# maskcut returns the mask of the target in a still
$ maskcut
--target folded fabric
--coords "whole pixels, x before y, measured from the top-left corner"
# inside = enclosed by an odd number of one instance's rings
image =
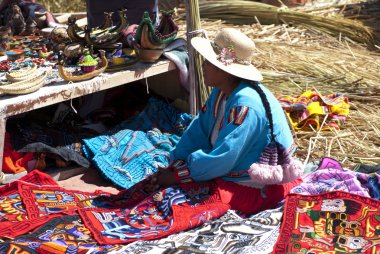
[[[318,168],[314,171],[301,177],[303,182],[299,185],[291,190],[291,193],[295,193],[309,195],[321,194],[326,192],[337,191],[344,191],[370,198],[380,199],[380,175],[376,174],[367,174],[353,171],[342,167],[339,162],[331,158],[325,157],[320,162]]]
[[[27,171],[28,166],[28,162],[34,159],[33,153],[29,153],[19,152],[15,151],[11,143],[11,138],[9,133],[5,133],[4,148],[3,156],[2,167],[3,172],[7,173],[11,173],[14,174],[22,172]]]
[[[171,235],[165,238],[149,241],[139,241],[126,245],[125,253],[136,253],[140,254],[147,253],[163,254],[168,253],[216,253],[231,254],[235,253],[258,254],[267,254],[271,252],[279,234],[283,212],[283,207],[264,211],[244,219],[235,212],[229,209],[221,218],[209,222],[197,228]]]
[[[188,79],[189,79],[189,73],[188,69],[189,61],[189,57],[187,49],[187,43],[188,42],[183,39],[179,38],[172,41],[164,50],[163,55],[170,60],[176,65],[177,69],[179,72],[179,77],[181,85],[189,92],[190,90]]]
[[[314,88],[310,90],[308,90],[299,96],[281,96],[277,98],[286,112],[291,123],[295,130],[306,130],[310,128],[310,124],[315,129],[319,130],[326,116],[328,116],[322,129],[328,129],[329,127],[338,128],[344,123],[349,112],[349,107],[348,98],[343,96],[344,95],[336,93],[323,96]]]
[[[90,162],[83,156],[79,153],[71,149],[68,149],[66,146],[62,147],[52,147],[46,144],[39,142],[35,142],[37,143],[31,143],[25,146],[21,149],[18,151],[20,152],[45,153],[49,153],[48,154],[53,157],[60,158],[67,162],[74,162],[83,167],[88,168],[90,167]],[[78,143],[78,146],[80,146],[80,143]]]
[[[14,239],[10,239],[0,242],[0,253],[15,253],[12,251],[16,251],[23,253],[52,253],[56,254],[79,253],[129,253],[127,252],[123,252],[126,246],[118,245],[112,245],[100,246],[91,235],[90,231],[85,227],[79,215],[64,215],[51,219],[31,233],[20,236]]]
[[[84,145],[83,150],[94,166],[108,179],[117,185],[124,188],[129,188],[142,180],[151,174],[157,171],[158,166],[163,167],[169,165],[169,152],[174,148],[183,132],[190,122],[192,117],[188,114],[179,112],[179,111],[166,102],[151,96],[147,105],[141,113],[130,118],[118,125],[109,133],[92,138],[83,140]]]

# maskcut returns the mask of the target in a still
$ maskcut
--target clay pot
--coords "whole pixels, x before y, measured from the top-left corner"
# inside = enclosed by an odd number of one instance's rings
[[[67,33],[67,29],[64,27],[55,27],[51,32],[49,37],[54,43],[59,44],[64,43],[70,41],[70,39]]]
[[[156,61],[160,58],[163,53],[163,50],[161,49],[138,49],[137,51],[137,55],[138,55],[141,62],[143,62],[152,63]]]
[[[7,51],[6,54],[8,58],[8,60],[13,61],[20,59],[24,57],[24,50],[20,49],[14,49]]]
[[[66,46],[63,52],[63,55],[68,58],[73,58],[80,57],[83,53],[83,47],[78,43],[74,43],[76,44],[70,44]]]

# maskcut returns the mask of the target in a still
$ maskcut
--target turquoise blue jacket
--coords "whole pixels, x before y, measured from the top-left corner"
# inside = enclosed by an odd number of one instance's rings
[[[210,180],[218,177],[222,177],[226,180],[235,181],[246,180],[250,177],[245,173],[251,164],[258,161],[264,149],[270,142],[270,137],[269,122],[267,118],[265,109],[258,93],[246,82],[242,81],[229,97],[226,102],[224,116],[220,125],[219,133],[213,147],[210,140],[213,127],[216,119],[218,106],[225,96],[221,90],[217,88],[213,89],[206,103],[184,133],[179,142],[170,154],[173,161],[179,160],[183,163],[177,163],[177,167],[180,169],[177,176],[181,182],[202,181]],[[285,115],[281,106],[275,97],[270,91],[260,84],[269,102],[273,118],[276,140],[289,150],[292,146],[293,140]]]

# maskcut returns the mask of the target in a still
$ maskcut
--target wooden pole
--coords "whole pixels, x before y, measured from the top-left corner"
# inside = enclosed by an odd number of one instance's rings
[[[191,45],[190,41],[196,34],[190,32],[196,31],[201,29],[200,17],[199,8],[199,4],[198,0],[185,0],[186,14],[187,33],[187,37],[189,60],[189,81],[190,93],[189,97],[190,111],[191,114],[196,115],[199,110],[201,105],[200,90],[199,88],[202,83],[203,85],[203,77],[201,67],[201,56],[195,51]]]

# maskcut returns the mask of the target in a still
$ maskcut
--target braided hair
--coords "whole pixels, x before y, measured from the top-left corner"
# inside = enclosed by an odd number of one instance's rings
[[[259,87],[259,82],[253,81],[248,81],[248,82],[253,89],[257,92],[261,99],[266,112],[266,115],[269,121],[271,138],[271,141],[275,141],[274,129],[273,118],[270,105],[268,100],[264,92],[260,86]]]

